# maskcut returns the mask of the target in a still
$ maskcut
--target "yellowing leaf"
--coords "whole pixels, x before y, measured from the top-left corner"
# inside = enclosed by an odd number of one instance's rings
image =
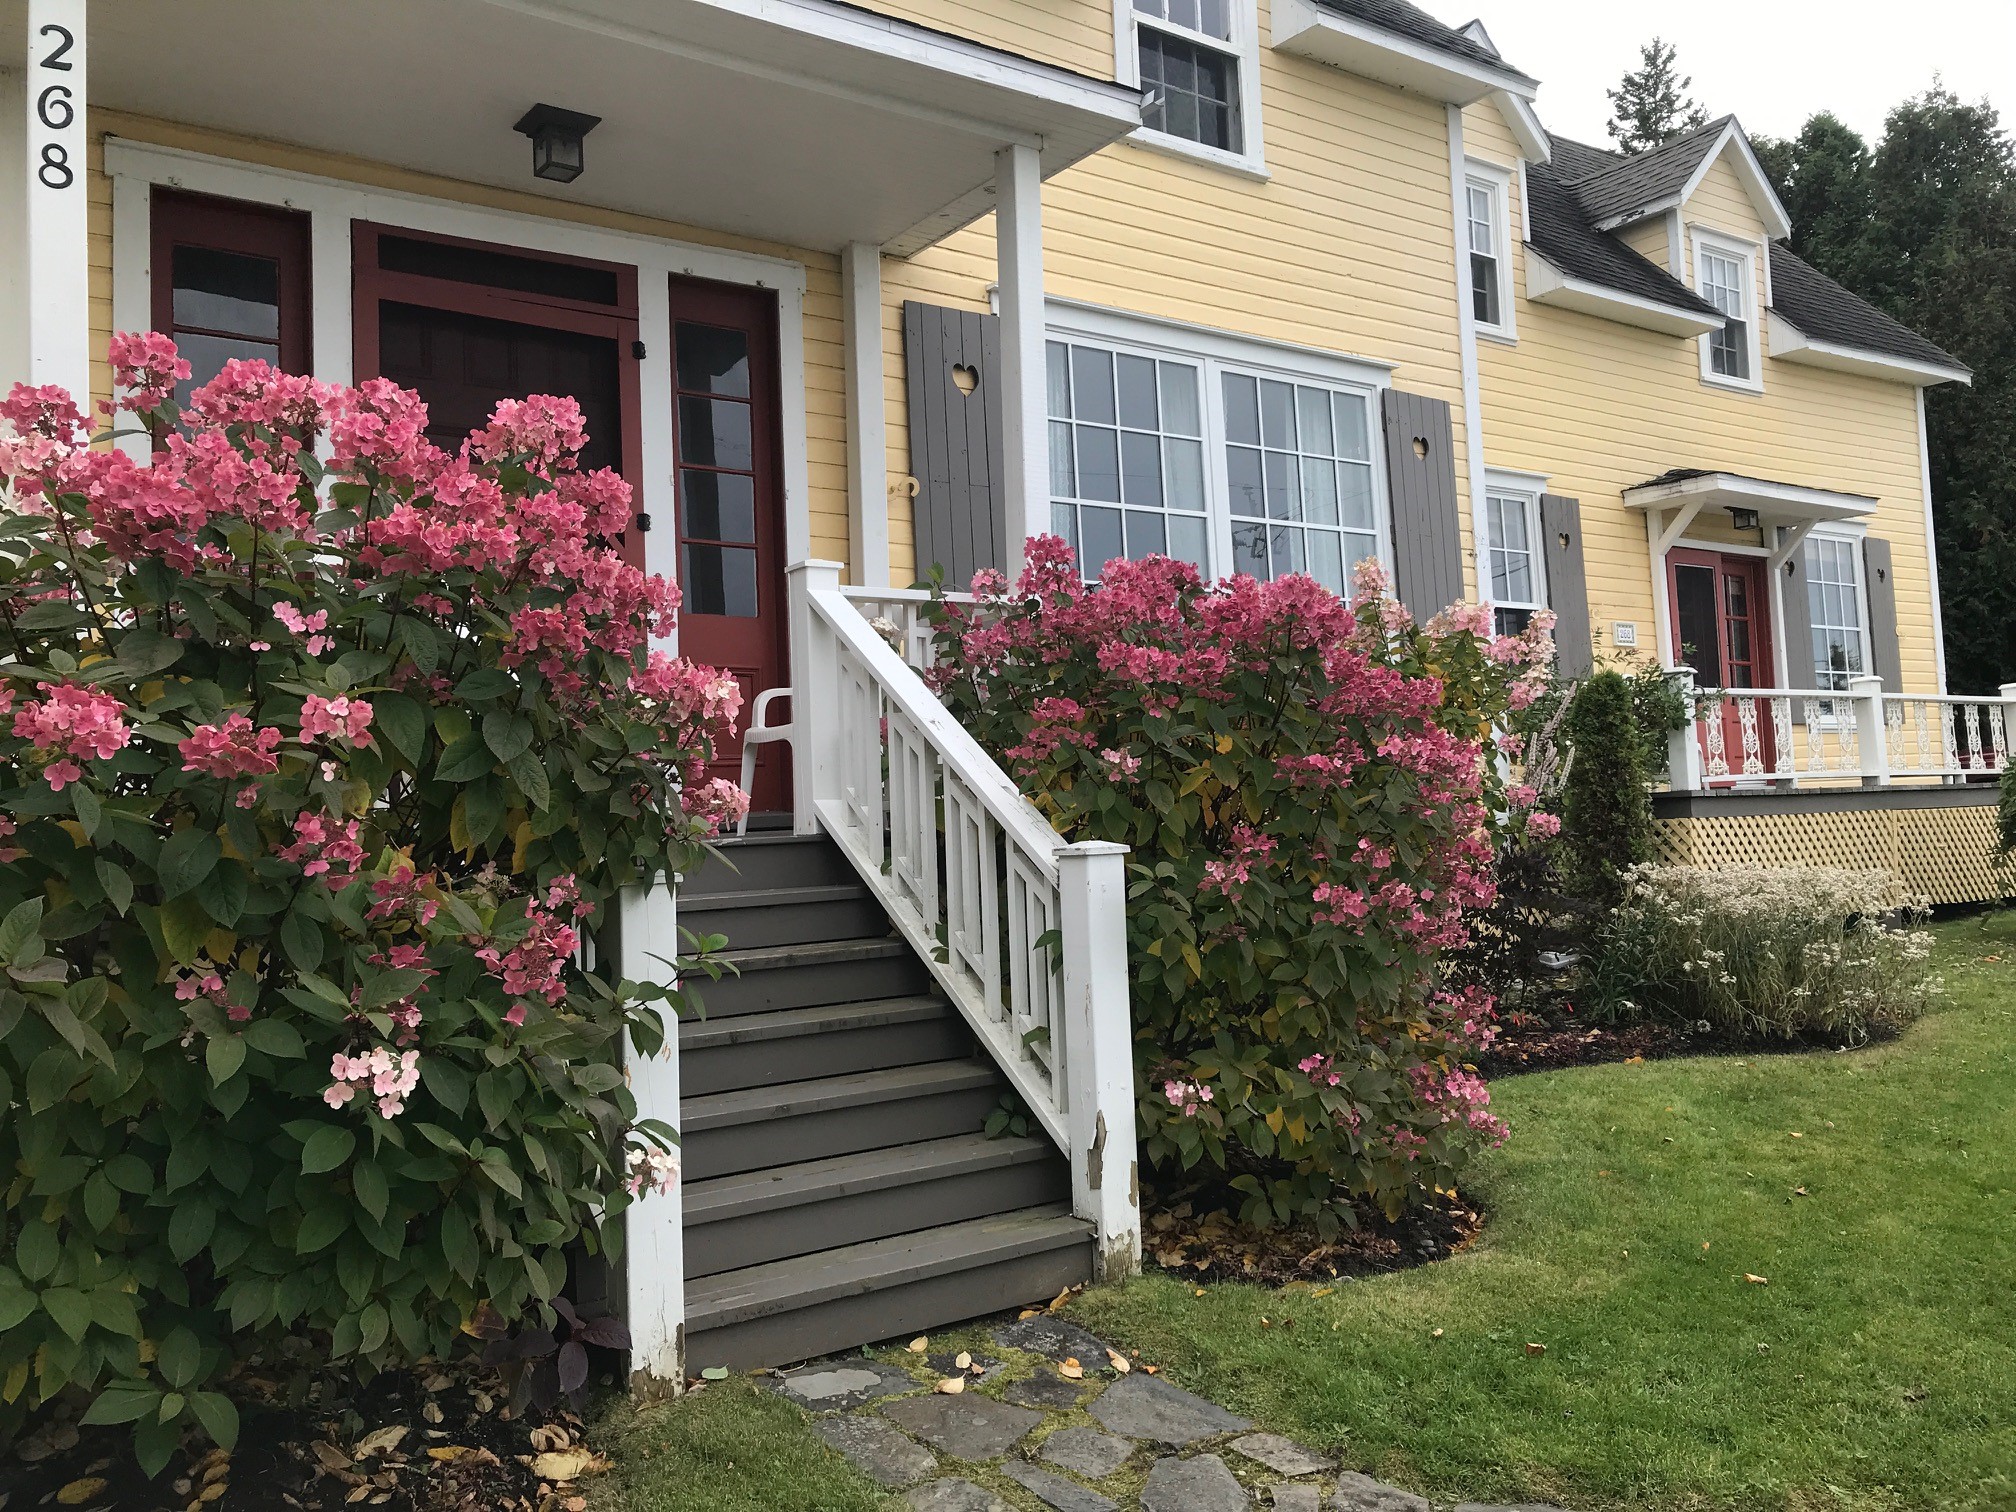
[[[451,809],[450,824],[450,838],[452,846],[466,854],[473,854],[474,845],[469,832],[466,810],[466,794],[457,796]]]
[[[539,1454],[533,1458],[530,1467],[535,1475],[544,1480],[563,1482],[575,1479],[596,1467],[596,1456],[588,1449],[575,1447],[569,1449]]]
[[[1118,1373],[1123,1375],[1130,1372],[1131,1366],[1128,1360],[1118,1352],[1109,1348],[1107,1352],[1109,1364]]]
[[[1083,1378],[1084,1372],[1083,1367],[1075,1357],[1069,1357],[1059,1364],[1057,1368],[1060,1375],[1071,1380],[1079,1380]]]
[[[1265,1118],[1266,1125],[1278,1136],[1283,1130],[1286,1122],[1285,1116],[1279,1106],[1269,1110]]]
[[[56,1494],[56,1502],[63,1506],[80,1506],[98,1496],[110,1483],[103,1477],[92,1476],[71,1481],[60,1488]]]
[[[907,1346],[909,1353],[922,1354],[928,1349],[929,1341],[927,1336],[918,1336],[909,1342]]]
[[[963,1393],[967,1382],[963,1376],[942,1378],[934,1385],[934,1391],[940,1394],[954,1395]]]
[[[1750,1284],[1765,1285],[1769,1284],[1768,1278],[1752,1273],[1745,1273],[1743,1277],[1744,1281]]]
[[[955,1358],[955,1367],[961,1370],[969,1368],[973,1362],[970,1352],[962,1351]]]

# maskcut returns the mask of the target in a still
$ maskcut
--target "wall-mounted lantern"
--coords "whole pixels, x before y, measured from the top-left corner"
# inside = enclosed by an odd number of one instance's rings
[[[542,103],[529,109],[514,126],[516,131],[531,138],[533,145],[533,170],[536,177],[566,184],[579,177],[585,166],[584,136],[601,122],[601,117],[568,110]]]

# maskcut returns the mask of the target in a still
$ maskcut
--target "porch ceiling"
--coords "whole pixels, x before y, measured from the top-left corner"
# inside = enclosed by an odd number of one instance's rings
[[[827,0],[341,0],[341,4],[230,0],[176,0],[172,6],[102,1],[90,11],[90,103],[471,181],[823,250],[863,241],[910,254],[991,208],[995,150],[1015,142],[1039,146],[1048,177],[1139,125],[1138,92]],[[604,117],[587,139],[586,172],[570,186],[532,178],[529,143],[511,127],[537,101]],[[25,29],[25,0],[0,0],[0,63],[19,64]]]

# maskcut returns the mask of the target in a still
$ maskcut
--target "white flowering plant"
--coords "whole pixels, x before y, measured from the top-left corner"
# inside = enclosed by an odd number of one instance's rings
[[[1900,1029],[1921,1014],[1941,987],[1929,965],[1930,935],[1916,926],[1926,912],[1925,900],[1907,898],[1888,871],[1750,866],[1708,868],[1646,864],[1626,872],[1624,900],[1603,922],[1588,954],[1583,1007],[1600,1017],[1619,1019],[1663,1015],[1745,1038],[1857,1044]]]

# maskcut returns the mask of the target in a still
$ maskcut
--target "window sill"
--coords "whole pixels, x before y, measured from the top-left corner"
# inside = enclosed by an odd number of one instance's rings
[[[1510,347],[1518,344],[1516,330],[1478,325],[1475,332],[1479,339]]]
[[[1763,385],[1761,379],[1740,379],[1704,372],[1701,376],[1701,383],[1705,386],[1740,393],[1759,395],[1763,394]]]
[[[1123,140],[1129,145],[1215,167],[1256,182],[1270,182],[1272,177],[1259,155],[1236,154],[1141,127]]]

